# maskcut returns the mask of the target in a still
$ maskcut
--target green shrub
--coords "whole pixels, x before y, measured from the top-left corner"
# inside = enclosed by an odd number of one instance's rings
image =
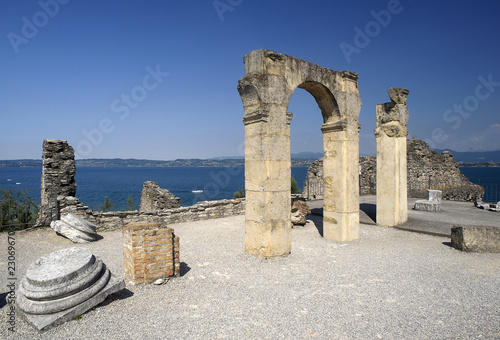
[[[113,204],[112,200],[107,197],[109,196],[105,196],[104,198],[104,202],[103,204],[99,204],[99,210],[103,212],[107,212],[110,211]]]
[[[134,209],[134,203],[132,198],[130,194],[127,199],[127,207],[128,211],[133,211]]]
[[[291,194],[300,194],[302,192],[298,187],[298,185],[296,181],[292,175],[291,177]]]
[[[234,199],[243,198],[245,197],[245,191],[242,189],[239,190],[235,192],[234,193],[233,197]]]
[[[32,227],[36,221],[39,209],[37,203],[27,194],[27,190],[17,191],[7,190],[0,188],[0,231],[19,230],[26,229]]]

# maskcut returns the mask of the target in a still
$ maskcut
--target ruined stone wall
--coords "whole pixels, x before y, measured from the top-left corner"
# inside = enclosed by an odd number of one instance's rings
[[[61,210],[61,215],[70,212],[80,216],[95,224],[97,232],[122,229],[125,225],[135,222],[151,222],[163,225],[168,225],[176,223],[187,222],[240,215],[245,213],[245,199],[237,199],[199,202],[193,206],[145,212],[133,211],[109,212],[102,212],[94,211],[83,205],[78,199],[66,197],[74,204]]]
[[[461,172],[457,163],[450,152],[444,152],[440,154],[430,149],[424,141],[416,139],[407,140],[408,174],[408,197],[421,198],[426,198],[429,187],[429,177],[430,179],[431,189],[443,190],[443,199],[450,200],[473,200],[480,197],[484,194],[484,188],[469,181],[465,175]],[[376,194],[376,156],[362,156],[360,159],[361,173],[360,178],[360,194],[365,195],[370,194],[372,195]],[[317,167],[322,166],[322,160],[317,160],[311,166],[307,176],[315,181],[314,183],[322,182],[321,176],[314,176],[313,173],[321,174]],[[313,193],[315,188],[319,186],[315,183],[315,187],[309,189]],[[307,187],[303,192],[307,195]]]
[[[76,171],[74,156],[74,151],[72,147],[68,145],[67,141],[63,140],[46,139],[43,143],[41,188],[41,202],[39,214],[35,226],[49,226],[51,221],[56,220],[58,215],[57,197],[76,196],[76,183],[74,178]]]
[[[150,181],[146,181],[143,185],[143,189],[141,195],[141,202],[140,206],[139,211],[154,211],[166,209],[170,209],[182,207],[181,206],[180,198],[179,198],[166,189],[161,189],[157,182]]]

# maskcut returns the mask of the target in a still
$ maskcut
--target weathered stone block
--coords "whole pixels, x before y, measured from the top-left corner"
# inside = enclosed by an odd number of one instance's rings
[[[18,292],[17,305],[30,325],[41,331],[47,330],[65,322],[83,313],[103,301],[108,295],[124,288],[124,281],[112,275],[100,259],[95,257],[88,249],[73,247],[56,251],[40,258],[30,265],[25,276],[21,281]]]
[[[414,210],[424,211],[433,212],[439,212],[441,209],[441,204],[440,202],[425,200],[417,200],[414,205]]]
[[[451,242],[453,247],[460,250],[470,252],[485,252],[500,253],[500,227],[455,226],[451,230]]]

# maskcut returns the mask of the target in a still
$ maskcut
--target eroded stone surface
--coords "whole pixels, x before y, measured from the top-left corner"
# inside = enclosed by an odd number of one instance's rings
[[[307,221],[306,216],[310,214],[311,214],[311,212],[306,202],[301,200],[294,200],[292,205],[291,214],[291,219],[292,225],[301,225],[301,226],[305,225]]]
[[[95,231],[95,225],[87,221],[82,218],[70,213],[62,217],[61,220],[52,221],[50,225],[53,230],[67,238],[76,243],[81,243],[92,242],[97,239],[97,235]]]
[[[41,257],[31,264],[26,271],[26,279],[32,286],[39,287],[51,287],[65,282],[79,276],[94,264],[95,258],[91,251],[85,248],[72,247],[70,248],[62,249]]]
[[[500,253],[500,227],[454,226],[451,230],[451,240],[452,246],[460,250],[470,252],[487,252]]]
[[[140,207],[139,211],[144,212],[178,208],[182,206],[179,198],[166,189],[162,189],[156,182],[150,181],[146,181],[143,185],[143,189],[141,195],[141,200]]]
[[[30,324],[40,330],[45,330],[66,321],[75,316],[84,312],[104,300],[106,296],[124,287],[124,281],[111,276],[109,271],[99,258],[95,257],[88,249],[72,247],[53,252],[38,259],[29,266],[25,277],[21,280],[16,303]]]
[[[376,137],[377,149],[377,210],[376,217],[378,225],[393,227],[404,223],[408,220],[407,205],[407,148],[406,137],[408,133],[406,127],[409,116],[408,108],[406,102],[409,90],[401,88],[392,88],[387,91],[392,102],[376,105],[376,128],[374,132]]]
[[[106,286],[93,296],[87,300],[71,308],[59,312],[48,314],[38,315],[34,314],[22,313],[22,315],[28,323],[39,331],[43,332],[69,321],[93,308],[105,300],[108,296],[125,288],[124,279],[112,274]]]
[[[96,226],[88,221],[71,213],[68,213],[68,214],[61,216],[61,220],[75,229],[76,229],[85,233],[90,234],[95,234],[96,232]]]

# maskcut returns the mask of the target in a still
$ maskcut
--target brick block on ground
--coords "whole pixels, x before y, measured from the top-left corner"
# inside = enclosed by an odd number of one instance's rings
[[[128,224],[124,227],[122,232],[123,238],[123,247],[125,282],[135,285],[146,283],[151,283],[158,279],[163,279],[173,276],[180,276],[179,239],[174,233],[174,229],[163,227],[159,223],[145,222],[134,222]]]

